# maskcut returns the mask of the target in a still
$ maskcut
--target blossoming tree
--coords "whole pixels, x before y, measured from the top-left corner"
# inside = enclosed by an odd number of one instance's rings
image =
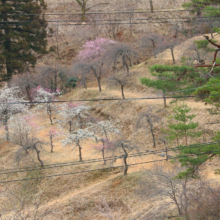
[[[66,133],[66,139],[65,139],[62,141],[63,145],[75,144],[75,147],[78,147],[79,153],[79,161],[82,161],[82,149],[81,142],[85,140],[90,138],[94,138],[95,136],[96,135],[92,132],[88,130],[90,129],[87,128],[85,129],[80,129],[73,131],[75,132],[70,133]]]
[[[19,87],[15,86],[8,87],[6,84],[0,91],[0,120],[3,121],[5,131],[6,135],[6,140],[9,141],[9,131],[8,122],[11,117],[15,114],[20,113],[27,111],[28,107],[28,106],[24,104],[25,100],[20,91]]]
[[[98,136],[100,137],[99,140],[102,143],[94,146],[92,147],[94,148],[102,153],[102,157],[105,165],[106,163],[105,154],[105,150],[108,150],[109,144],[109,135],[114,134],[119,134],[120,132],[118,128],[117,128],[112,120],[107,120],[103,121],[99,121],[98,123],[92,125],[89,129],[93,129]]]
[[[87,66],[87,68],[90,73],[91,70],[93,74],[97,80],[99,88],[100,93],[101,91],[101,80],[103,73],[103,69],[104,63],[102,58],[103,54],[107,51],[108,48],[115,44],[116,44],[116,42],[112,40],[103,38],[96,38],[96,39],[92,41],[88,41],[84,44],[83,49],[79,54],[78,57],[79,60],[85,64],[84,66]],[[89,65],[89,69],[88,67]]]
[[[23,158],[30,154],[30,152],[35,152],[37,157],[37,159],[40,163],[42,168],[44,166],[43,162],[40,157],[40,150],[44,144],[36,135],[38,130],[39,130],[43,127],[38,126],[34,121],[35,116],[34,116],[30,114],[26,115],[23,115],[19,117],[14,116],[10,121],[9,127],[11,128],[12,132],[12,142],[22,147],[17,151],[16,158],[19,161]]]
[[[39,105],[38,108],[45,108],[49,117],[51,124],[53,124],[52,116],[52,112],[56,110],[56,107],[53,101],[56,101],[56,96],[61,94],[61,91],[57,89],[54,93],[52,90],[43,88],[40,86],[39,86],[33,90],[34,96],[34,101],[37,102],[43,103]]]
[[[90,107],[76,104],[72,103],[65,103],[61,105],[61,109],[57,111],[59,112],[58,113],[61,117],[61,119],[57,121],[62,127],[66,126],[68,123],[69,127],[69,133],[70,133],[75,129],[79,128],[82,129],[84,125],[86,125],[87,122],[85,120],[88,116],[89,114],[88,109],[89,111]]]

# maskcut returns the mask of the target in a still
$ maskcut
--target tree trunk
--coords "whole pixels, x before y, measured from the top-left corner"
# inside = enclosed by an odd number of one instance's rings
[[[47,103],[47,113],[48,113],[51,124],[52,125],[53,124],[52,115],[52,110],[50,104],[51,103]]]
[[[4,121],[3,122],[5,128],[6,136],[6,140],[9,141],[9,135],[8,122],[7,116],[6,116]]]
[[[78,139],[77,143],[79,151],[79,161],[82,161],[82,149],[80,145],[80,141]]]
[[[173,48],[174,50],[173,46],[170,48],[173,61],[173,64],[177,63],[175,61],[174,52]]]
[[[69,133],[73,132],[72,131],[72,121],[69,121]]]
[[[53,153],[53,147],[54,149],[53,140],[53,135],[51,133],[50,137],[51,145],[51,153]]]
[[[83,128],[83,124],[82,119],[80,113],[78,115],[80,127],[81,130]]]
[[[164,103],[164,108],[166,108],[167,107],[166,102],[166,98],[165,93],[163,93]]]
[[[150,3],[151,13],[154,13],[153,5],[153,1],[151,0],[149,0]]]
[[[128,168],[127,161],[128,154],[125,148],[124,143],[121,143],[122,148],[125,154],[123,159],[124,161],[124,166],[125,164],[124,171],[124,175],[127,175]]]
[[[155,59],[156,57],[155,44],[154,40],[152,39],[151,38],[153,49],[153,53]]]
[[[56,92],[57,88],[57,74],[58,76],[57,72],[58,72],[56,68],[55,72],[54,83],[54,92]]]
[[[126,61],[126,60],[125,56],[122,56],[123,66],[123,70],[125,66],[127,71],[127,76],[129,76],[129,67]]]
[[[125,99],[124,92],[124,85],[122,83],[121,86],[122,98]]]
[[[28,84],[25,89],[26,89],[27,96],[29,101],[32,103],[33,101],[33,100],[30,90],[30,84]],[[32,104],[30,106],[31,108],[35,105]]]
[[[102,139],[103,146],[102,151],[102,155],[104,163],[104,165],[106,165],[105,154],[104,150],[105,152],[105,148],[104,141]]]
[[[60,60],[59,49],[59,41],[58,43],[59,35],[59,27],[57,23],[56,35],[56,39],[57,49],[57,56],[58,60]]]
[[[187,134],[185,130],[185,135],[186,147],[188,145],[187,140]]]
[[[108,138],[107,133],[105,128],[103,126],[103,128],[105,135],[105,136],[108,141]]]
[[[97,79],[99,88],[99,92],[101,92],[102,91],[101,86],[101,81],[99,77]]]
[[[34,146],[34,150],[35,150],[37,154],[37,158],[40,163],[41,163],[41,167],[45,166],[44,165],[43,162],[40,158],[40,152],[37,148],[35,144]]]
[[[151,121],[149,119],[147,120],[149,125],[150,125],[150,130],[152,135],[153,141],[153,148],[156,147],[155,138],[153,129],[153,125]]]
[[[5,57],[6,71],[6,81],[9,82],[9,81],[12,77],[13,72],[11,67],[11,63],[10,60],[12,59],[9,54],[11,50],[11,46],[10,33],[10,29],[8,25],[6,23],[4,26],[5,37],[4,38],[5,40],[2,45],[3,45],[3,49],[5,53]],[[3,17],[4,22],[8,23],[7,13],[6,11],[2,11]],[[7,5],[7,1],[6,0],[2,0],[2,5],[4,9],[5,5],[6,3]]]

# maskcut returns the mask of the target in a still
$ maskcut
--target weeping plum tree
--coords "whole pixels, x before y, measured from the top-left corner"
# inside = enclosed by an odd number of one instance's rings
[[[128,76],[129,74],[129,68],[132,64],[132,61],[137,58],[137,54],[133,48],[128,45],[120,43],[117,43],[117,44],[113,46],[108,50],[107,51],[104,56],[104,60],[105,60],[113,67],[113,71],[117,74],[119,66],[118,67],[118,63],[121,59],[121,64],[124,71],[126,70]]]

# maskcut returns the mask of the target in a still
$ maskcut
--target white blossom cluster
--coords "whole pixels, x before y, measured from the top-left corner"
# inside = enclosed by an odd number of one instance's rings
[[[67,133],[66,135],[66,139],[65,139],[62,141],[63,145],[73,144],[73,143],[77,144],[80,140],[81,141],[91,138],[94,138],[95,136],[95,134],[88,129],[90,128],[85,128],[87,129],[81,129],[75,130],[75,131],[71,133]]]
[[[17,113],[21,113],[22,112],[27,111],[28,106],[27,106],[24,104],[18,104],[21,102],[25,102],[25,100],[20,91],[19,87],[13,85],[9,88],[6,84],[3,89],[0,90],[0,116],[1,120],[7,120],[13,115]]]

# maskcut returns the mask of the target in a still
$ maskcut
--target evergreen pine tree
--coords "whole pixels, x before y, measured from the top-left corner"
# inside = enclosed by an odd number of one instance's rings
[[[157,77],[158,79],[154,80],[147,78],[142,78],[140,79],[142,84],[146,85],[146,86],[155,88],[164,92],[166,92],[178,90],[182,87],[184,89],[190,88],[195,86],[196,85],[193,85],[197,83],[200,76],[199,75],[195,70],[193,67],[188,66],[184,65],[180,66],[160,65],[154,65],[150,67],[149,68],[149,69],[152,75]]]
[[[179,139],[183,137],[184,137],[185,141],[185,145],[188,145],[188,137],[198,137],[202,134],[199,132],[195,132],[194,129],[196,129],[198,127],[198,123],[192,122],[192,119],[196,117],[197,116],[192,114],[190,115],[187,114],[191,109],[186,106],[188,105],[184,104],[174,109],[174,116],[171,116],[170,119],[168,126],[169,129],[167,131],[170,140],[172,140],[176,139],[178,147],[179,145]]]
[[[0,74],[2,80],[10,80],[13,74],[18,74],[23,72],[26,68],[35,66],[37,59],[37,55],[46,53],[46,47],[47,43],[46,38],[47,34],[46,30],[47,24],[44,17],[43,12],[46,8],[46,3],[42,0],[1,0],[0,11],[0,64],[1,76]]]

